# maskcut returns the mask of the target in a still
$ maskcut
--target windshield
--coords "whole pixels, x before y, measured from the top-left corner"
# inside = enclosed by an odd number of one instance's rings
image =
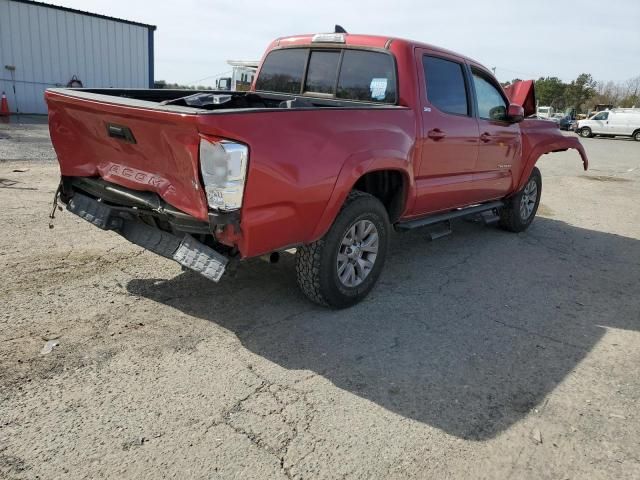
[[[347,49],[326,49],[288,48],[271,51],[264,61],[256,82],[255,90],[263,91],[313,96],[379,103],[396,103],[396,87],[395,64],[390,54],[365,50]]]

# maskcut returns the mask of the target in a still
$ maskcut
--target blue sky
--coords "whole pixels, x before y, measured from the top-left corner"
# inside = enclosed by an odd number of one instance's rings
[[[268,43],[277,36],[331,31],[336,23],[343,25],[349,32],[387,35],[414,39],[443,47],[470,56],[490,68],[495,66],[498,78],[502,81],[518,77],[558,76],[567,82],[583,72],[591,73],[597,80],[623,80],[640,75],[640,0],[597,1],[587,0],[573,1],[549,0],[527,1],[450,0],[444,2],[399,0],[393,1],[333,1],[311,2],[283,0],[271,2],[185,0],[181,1],[103,0],[50,0],[50,3],[157,25],[155,37],[156,55],[155,60],[156,78],[172,82],[214,84],[213,76],[228,70],[226,59],[259,59]]]

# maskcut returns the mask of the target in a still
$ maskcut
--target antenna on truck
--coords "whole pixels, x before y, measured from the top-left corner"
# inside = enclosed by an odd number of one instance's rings
[[[334,33],[348,33],[343,27],[337,24],[336,24],[334,29]]]

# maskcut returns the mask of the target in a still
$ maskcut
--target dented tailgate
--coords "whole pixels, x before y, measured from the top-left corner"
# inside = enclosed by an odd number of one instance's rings
[[[49,125],[52,142],[56,151],[62,175],[67,176],[101,177],[106,180],[135,190],[155,192],[169,204],[201,220],[207,220],[207,202],[199,181],[198,154],[199,135],[197,129],[196,114],[181,113],[149,108],[141,108],[117,101],[101,101],[80,97],[64,91],[48,90],[46,96],[49,112]]]

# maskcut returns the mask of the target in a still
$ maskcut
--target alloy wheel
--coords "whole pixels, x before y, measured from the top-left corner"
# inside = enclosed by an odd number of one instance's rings
[[[538,191],[538,187],[535,179],[530,179],[524,189],[522,193],[520,204],[520,216],[523,221],[528,220],[532,213],[535,207],[537,199]]]
[[[379,238],[378,231],[374,223],[369,220],[359,220],[349,227],[346,232],[339,247],[337,257],[337,271],[338,277],[342,285],[351,288],[358,286],[365,280],[372,270],[374,266],[378,252],[379,242]]]

